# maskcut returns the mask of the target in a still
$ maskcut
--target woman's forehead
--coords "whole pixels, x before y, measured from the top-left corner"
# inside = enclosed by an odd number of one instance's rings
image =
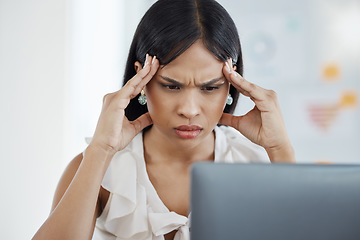
[[[225,80],[224,76],[222,72],[223,64],[221,63],[214,67],[205,67],[191,68],[184,66],[179,65],[169,68],[166,67],[157,71],[156,76],[160,80],[171,82],[176,82],[184,84],[188,84],[192,82],[197,85],[217,79],[217,82],[223,81]]]
[[[198,81],[207,81],[216,78],[223,77],[222,70],[224,63],[216,58],[210,51],[206,49],[206,48],[201,41],[197,41],[188,49],[186,51],[164,67],[160,67],[158,71],[157,75],[165,76],[174,79],[183,81],[191,79],[195,79]]]

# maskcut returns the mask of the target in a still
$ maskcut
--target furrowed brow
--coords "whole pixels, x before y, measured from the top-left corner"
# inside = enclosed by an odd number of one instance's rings
[[[198,85],[198,86],[203,87],[209,86],[214,84],[224,79],[224,77],[218,77],[220,78],[215,78],[204,83]],[[184,86],[184,84],[177,81],[171,78],[164,76],[162,76],[160,75],[161,78],[166,81],[175,85],[180,86]]]
[[[163,76],[160,75],[161,78],[166,81],[175,85],[180,86],[182,86],[185,85],[171,78]]]
[[[224,77],[218,77],[220,78],[215,78],[204,83],[200,84],[199,85],[199,86],[204,87],[212,85],[224,79]]]

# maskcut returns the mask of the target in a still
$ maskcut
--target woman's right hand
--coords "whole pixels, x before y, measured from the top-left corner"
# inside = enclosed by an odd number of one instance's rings
[[[146,127],[152,124],[152,121],[148,112],[133,121],[129,121],[125,115],[125,109],[128,105],[131,99],[137,96],[148,82],[150,81],[157,71],[159,67],[159,62],[156,57],[152,57],[147,54],[145,63],[143,68],[118,91],[104,96],[102,109],[92,141],[89,146],[99,147],[104,150],[113,154],[125,148],[138,133]]]

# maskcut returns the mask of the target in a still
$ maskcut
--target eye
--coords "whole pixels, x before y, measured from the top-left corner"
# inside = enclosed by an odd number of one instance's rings
[[[163,87],[169,90],[180,90],[180,87],[176,85],[173,85],[161,84]]]
[[[206,87],[202,87],[201,90],[209,92],[215,91],[216,90],[220,88],[217,86],[204,86]]]

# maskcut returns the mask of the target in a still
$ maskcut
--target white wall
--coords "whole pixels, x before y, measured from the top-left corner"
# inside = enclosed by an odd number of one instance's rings
[[[119,90],[121,87],[124,70],[129,47],[136,27],[142,16],[153,1],[145,0],[119,1],[117,0],[72,0],[70,7],[73,14],[68,27],[71,32],[68,63],[69,67],[69,87],[70,93],[68,107],[69,105],[66,130],[65,129],[67,142],[65,152],[65,159],[69,159],[79,153],[79,149],[83,149],[86,147],[84,137],[91,137],[94,131],[101,109],[103,96],[108,93]]]
[[[1,223],[1,239],[30,239],[49,214],[53,196],[58,180],[69,161],[86,147],[84,138],[92,135],[101,109],[102,98],[106,93],[119,90],[121,84],[126,55],[136,26],[145,11],[153,1],[145,0],[124,1],[112,0],[70,0],[64,1],[42,0],[0,0],[0,7],[0,122],[0,149],[2,166],[0,172],[2,195],[0,210],[2,214]]]
[[[64,144],[63,134],[64,130],[64,86],[66,47],[65,37],[66,7],[64,1],[46,0],[29,1],[23,0],[3,0],[0,4],[0,107],[1,114],[0,135],[1,168],[0,172],[1,184],[1,198],[0,211],[2,215],[1,220],[1,239],[29,239],[39,225],[49,212],[52,197],[62,164]]]

